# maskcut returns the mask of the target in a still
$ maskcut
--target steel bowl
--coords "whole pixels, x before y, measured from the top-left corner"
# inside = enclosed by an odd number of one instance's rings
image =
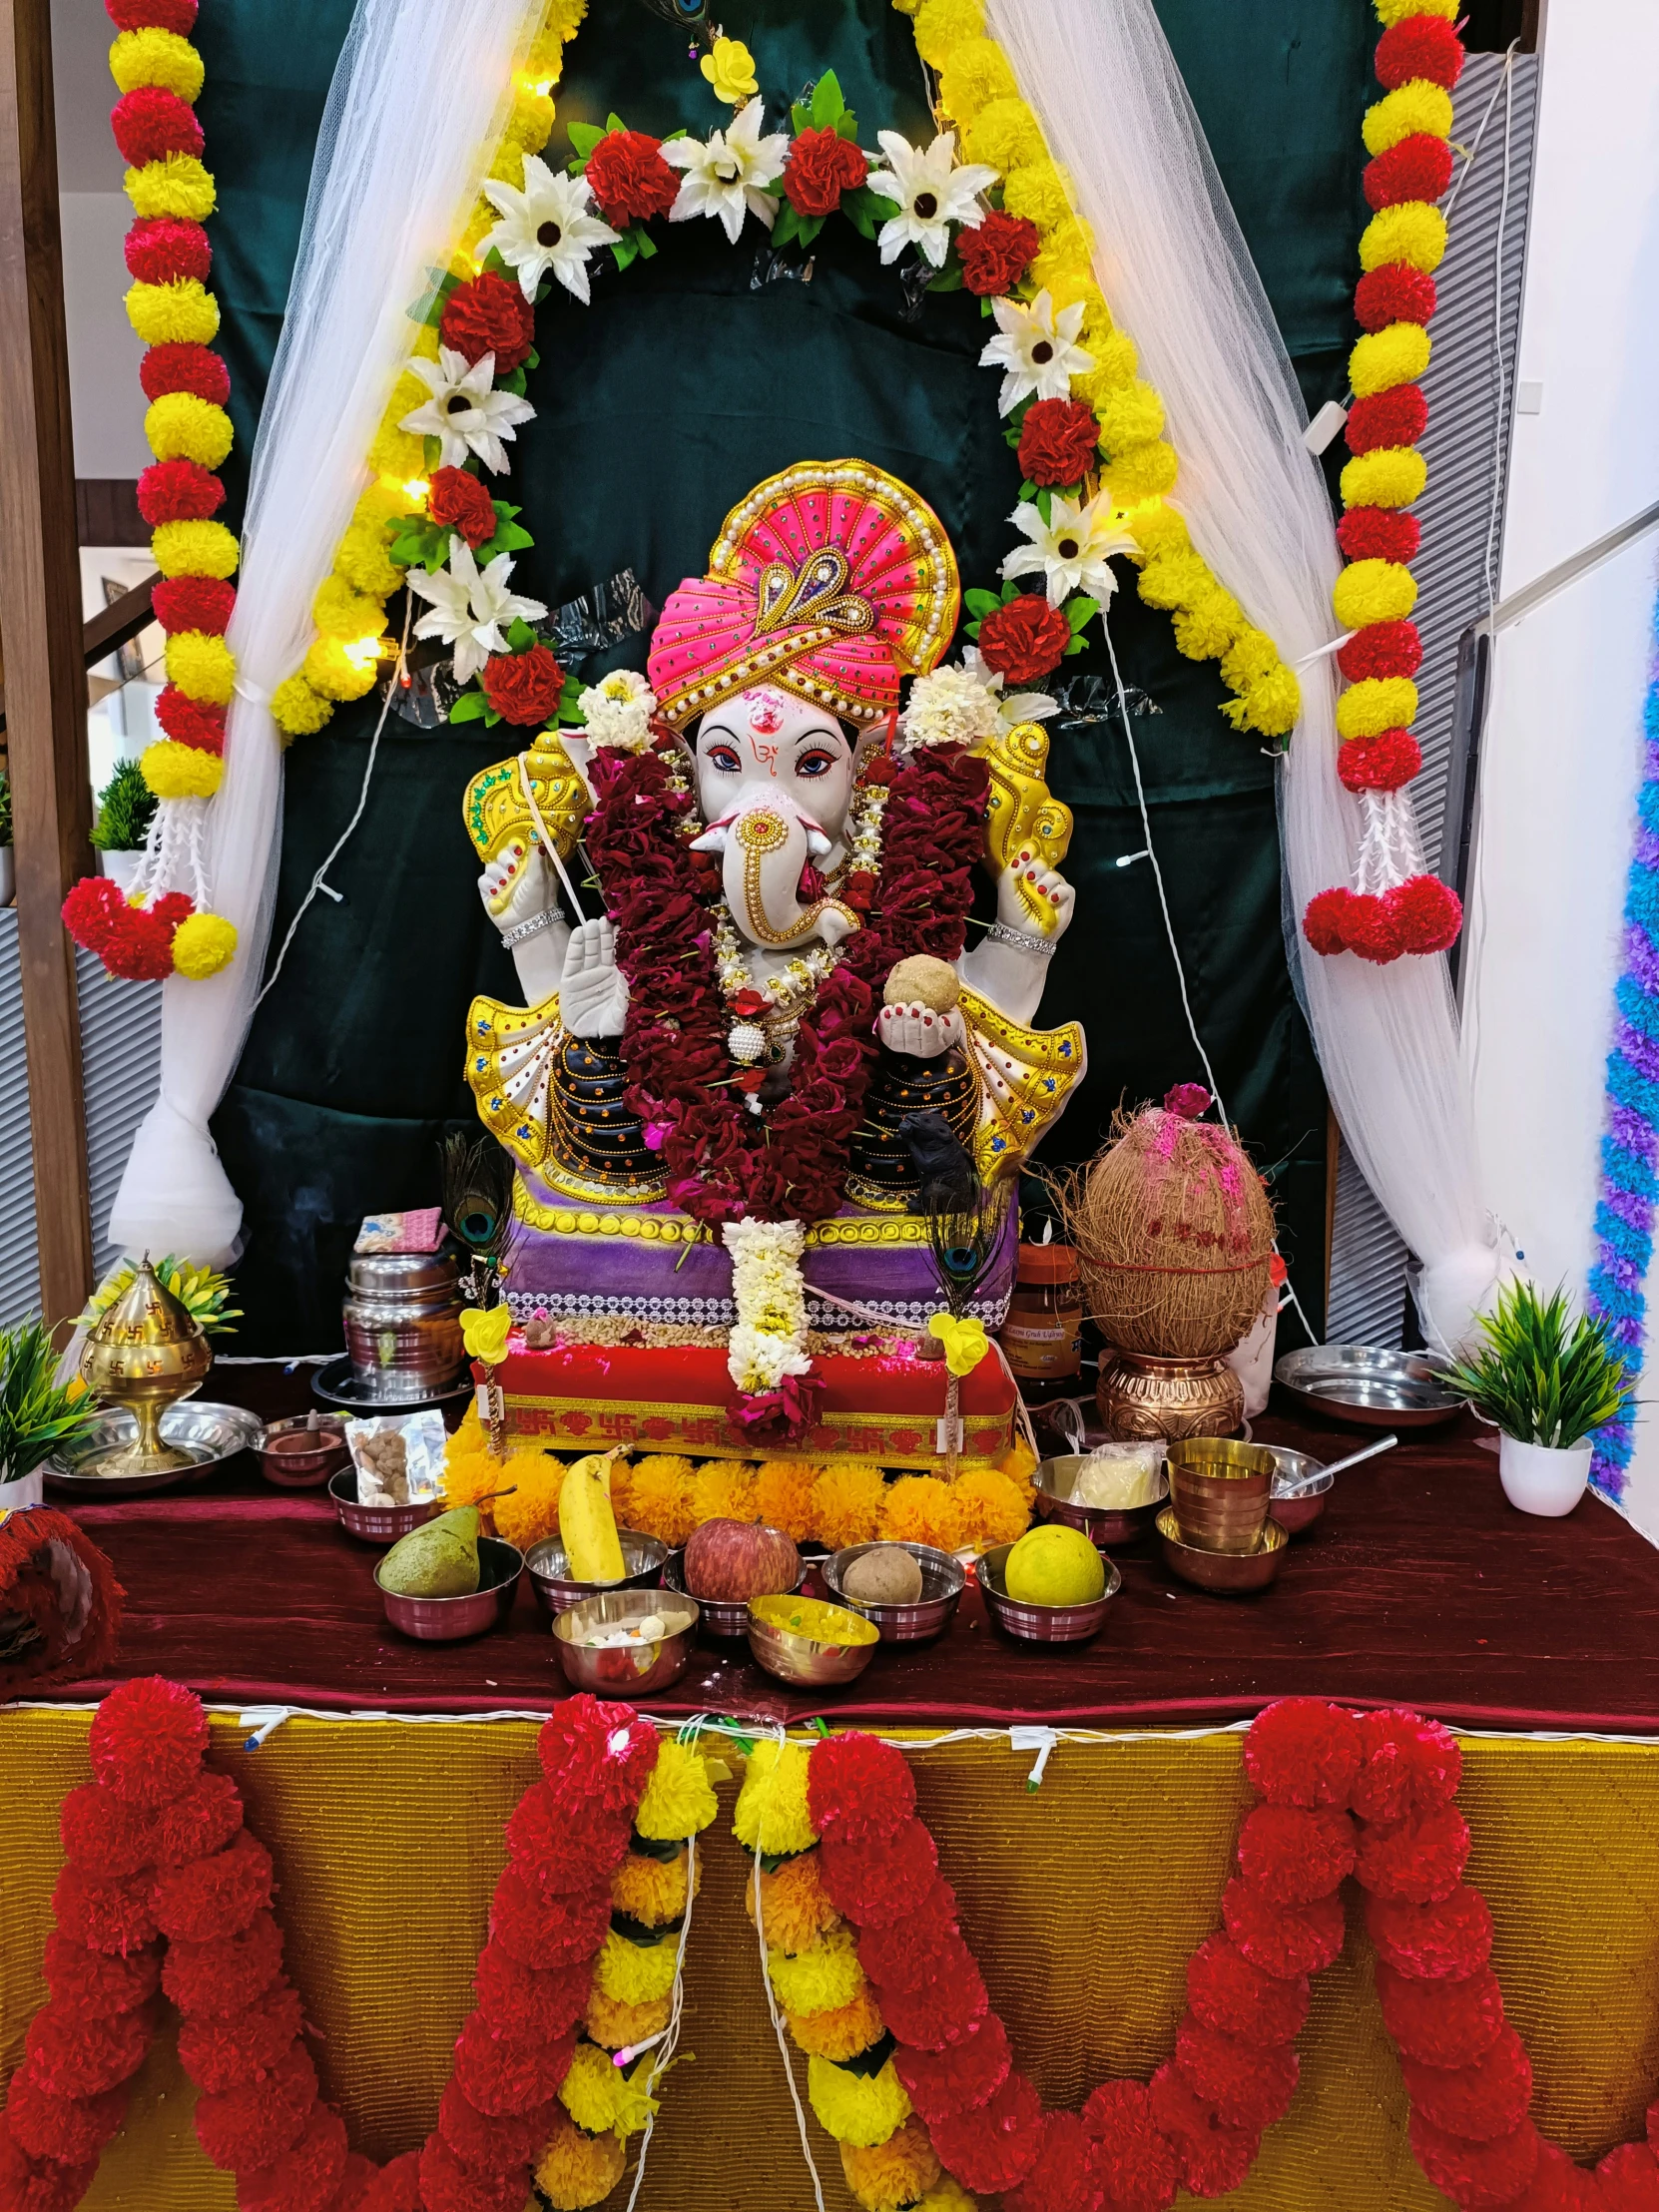
[[[882,1642],[923,1643],[940,1637],[952,1622],[965,1582],[964,1568],[951,1554],[912,1541],[897,1545],[916,1559],[922,1575],[922,1596],[910,1603],[880,1603],[852,1598],[844,1592],[844,1575],[860,1557],[891,1545],[864,1543],[843,1548],[822,1563],[823,1580],[831,1600],[875,1623]]]
[[[479,1537],[480,1584],[477,1591],[448,1597],[414,1597],[392,1593],[380,1583],[381,1566],[375,1568],[375,1581],[381,1592],[386,1618],[399,1632],[417,1641],[446,1642],[465,1640],[504,1624],[511,1612],[523,1563],[523,1554],[515,1547],[498,1538]]]
[[[43,1463],[41,1471],[47,1485],[88,1499],[131,1496],[187,1486],[208,1476],[215,1466],[245,1450],[259,1450],[266,1430],[258,1415],[242,1407],[188,1398],[165,1408],[159,1420],[162,1442],[190,1455],[183,1465],[143,1471],[105,1471],[104,1463],[137,1440],[140,1426],[133,1410],[115,1404],[104,1409],[90,1428]]]
[[[1335,1479],[1325,1464],[1306,1453],[1275,1445],[1271,1446],[1276,1462],[1269,1512],[1292,1537],[1304,1532],[1323,1516]]]
[[[700,1609],[701,1626],[709,1636],[740,1641],[749,1634],[749,1600],[721,1600],[702,1598],[695,1600]],[[662,1571],[661,1587],[687,1594],[684,1577],[684,1554],[682,1550],[670,1556]],[[812,1564],[803,1558],[797,1580],[789,1592],[774,1594],[795,1595],[801,1593]]]
[[[785,1614],[792,1607],[793,1593],[784,1593],[747,1600],[747,1634],[752,1655],[765,1671],[790,1684],[818,1688],[845,1684],[863,1673],[881,1639],[877,1625],[852,1608],[837,1604],[831,1609],[843,1616],[845,1627],[837,1623],[832,1634],[821,1636],[787,1627],[782,1619],[770,1619],[759,1609],[771,1607]]]
[[[1428,1359],[1420,1355],[1357,1345],[1328,1345],[1301,1349],[1278,1360],[1274,1372],[1276,1380],[1293,1394],[1319,1413],[1361,1426],[1382,1428],[1435,1426],[1454,1418],[1466,1401],[1441,1385]]]
[[[1213,1550],[1241,1554],[1256,1551],[1269,1509],[1271,1485],[1277,1464],[1269,1448],[1222,1437],[1198,1437],[1171,1444],[1168,1455],[1171,1490],[1170,1503],[1185,1542]]]
[[[358,1472],[354,1464],[345,1466],[328,1479],[327,1492],[334,1505],[338,1521],[348,1533],[359,1540],[384,1547],[395,1542],[444,1508],[440,1499],[425,1499],[402,1505],[370,1505],[357,1502]]]
[[[349,1463],[350,1455],[342,1420],[337,1416],[324,1416],[314,1428],[306,1414],[268,1424],[259,1453],[265,1477],[276,1486],[286,1488],[313,1488],[322,1485],[331,1475]]]
[[[1041,1643],[1079,1643],[1090,1640],[1103,1626],[1109,1604],[1121,1587],[1121,1571],[1108,1559],[1103,1559],[1105,1586],[1100,1597],[1078,1604],[1051,1605],[1013,1599],[1007,1593],[1004,1576],[1007,1558],[1013,1545],[1000,1545],[987,1550],[976,1563],[976,1574],[987,1611],[996,1627],[1017,1640]]]
[[[1287,1531],[1279,1521],[1270,1517],[1263,1530],[1259,1549],[1246,1554],[1205,1549],[1183,1542],[1173,1508],[1165,1508],[1156,1523],[1166,1563],[1177,1576],[1195,1586],[1217,1594],[1234,1594],[1264,1589],[1276,1579],[1290,1542]]]
[[[1033,1475],[1037,1512],[1042,1519],[1058,1521],[1087,1535],[1102,1550],[1133,1543],[1147,1533],[1170,1492],[1167,1468],[1159,1471],[1156,1493],[1146,1504],[1130,1508],[1097,1507],[1076,1499],[1071,1493],[1077,1479],[1090,1460],[1087,1454],[1067,1454],[1042,1460]]]
[[[558,1616],[581,1601],[606,1591],[659,1588],[671,1548],[659,1539],[620,1527],[617,1532],[626,1570],[620,1581],[606,1583],[581,1580],[571,1576],[567,1552],[557,1537],[542,1538],[526,1553],[526,1564],[539,1606],[550,1616]]]
[[[687,1670],[695,1645],[700,1610],[697,1601],[680,1592],[666,1598],[652,1590],[614,1586],[559,1607],[552,1622],[556,1649],[566,1679],[574,1689],[627,1699],[649,1695],[671,1685]],[[591,1647],[579,1640],[591,1628],[641,1620],[656,1612],[670,1632],[657,1639],[628,1646]]]

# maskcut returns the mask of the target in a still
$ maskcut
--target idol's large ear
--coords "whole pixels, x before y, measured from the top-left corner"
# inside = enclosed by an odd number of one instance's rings
[[[871,753],[881,750],[886,741],[888,729],[888,718],[884,717],[874,722],[860,727],[843,725],[847,730],[853,757],[854,776],[859,774]]]

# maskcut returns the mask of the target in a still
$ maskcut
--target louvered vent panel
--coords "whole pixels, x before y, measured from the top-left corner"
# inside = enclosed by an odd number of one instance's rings
[[[108,1237],[109,1218],[135,1132],[156,1098],[159,1085],[162,983],[122,981],[108,976],[94,956],[82,950],[77,958],[95,1262],[101,1273],[116,1255]]]
[[[16,914],[13,908],[0,909],[0,1327],[9,1327],[33,1314],[39,1301],[32,1158]]]

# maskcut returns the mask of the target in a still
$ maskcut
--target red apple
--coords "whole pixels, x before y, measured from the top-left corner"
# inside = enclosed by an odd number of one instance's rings
[[[791,1592],[796,1588],[801,1572],[801,1559],[793,1539],[779,1530],[727,1518],[716,1518],[699,1525],[688,1541],[685,1554],[685,1585],[694,1598],[740,1602],[759,1595]]]

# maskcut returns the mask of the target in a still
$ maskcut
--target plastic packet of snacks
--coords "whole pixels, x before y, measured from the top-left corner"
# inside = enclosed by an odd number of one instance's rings
[[[373,1505],[403,1504],[436,1499],[442,1494],[446,1434],[441,1411],[429,1407],[416,1413],[347,1420],[345,1433],[357,1475],[358,1503]]]

